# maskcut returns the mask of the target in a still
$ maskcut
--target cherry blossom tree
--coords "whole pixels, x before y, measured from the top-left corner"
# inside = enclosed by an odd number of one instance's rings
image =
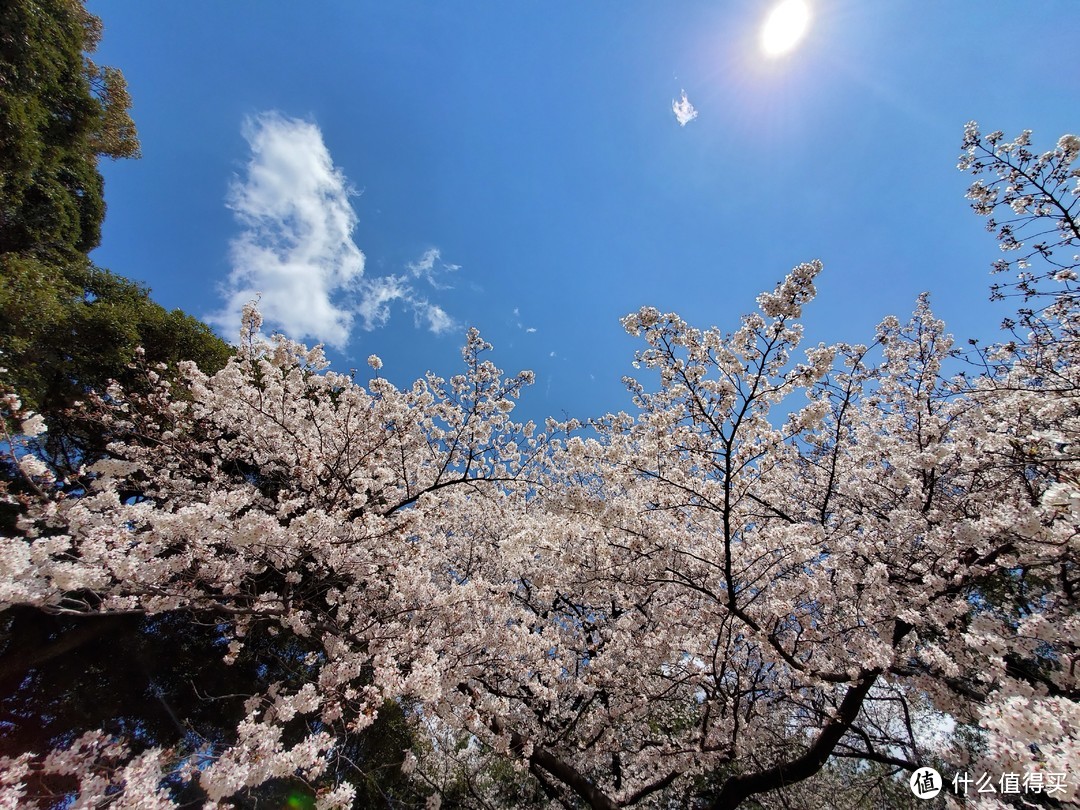
[[[1025,299],[1010,340],[961,356],[924,295],[908,321],[886,318],[868,343],[802,346],[801,311],[813,300],[820,263],[799,264],[730,334],[645,307],[622,322],[644,344],[635,357],[641,377],[626,379],[635,410],[577,423],[520,424],[510,416],[530,373],[507,377],[483,357],[490,347],[472,330],[463,351],[465,372],[447,380],[431,375],[402,390],[376,374],[366,387],[326,369],[321,350],[259,337],[257,311],[248,309],[238,354],[213,376],[188,364],[177,382],[148,367],[139,393],[113,386],[99,397],[95,412],[113,437],[109,456],[60,488],[24,438],[47,427],[9,396],[5,415],[24,430],[6,442],[25,479],[18,535],[1,541],[0,607],[23,605],[61,614],[182,612],[218,628],[231,661],[260,633],[290,639],[293,677],[249,695],[233,740],[144,749],[93,730],[54,749],[4,759],[0,798],[9,804],[47,800],[29,787],[51,774],[75,779],[78,806],[174,806],[169,784],[186,783],[214,808],[271,779],[302,779],[314,786],[318,807],[348,807],[356,793],[339,768],[343,738],[369,727],[390,705],[407,714],[416,732],[404,766],[431,799],[483,807],[550,804],[565,806],[830,806],[832,792],[876,782],[883,797],[920,765],[1080,774],[1080,686],[1077,682],[1080,468],[1074,451],[1080,419],[1074,285],[1078,244],[1073,165],[1080,146],[1070,135],[1042,157],[968,125],[961,168],[1001,174],[971,187],[980,214],[1005,204],[1020,218],[1002,238],[1010,250],[1044,219],[1053,235],[1024,260],[1053,262],[1053,269],[1023,273],[1012,288]],[[968,731],[933,748],[927,728],[935,723]],[[1049,800],[1076,802],[1075,783]]]
[[[473,331],[464,351],[468,372],[446,381],[432,375],[403,392],[377,377],[366,390],[325,369],[322,355],[281,338],[266,344],[256,338],[258,314],[250,310],[241,351],[227,368],[210,378],[188,363],[182,390],[148,369],[149,394],[136,397],[113,386],[99,404],[109,431],[130,438],[113,446],[113,457],[95,464],[76,485],[83,497],[61,498],[48,469],[29,453],[17,460],[40,496],[20,522],[26,539],[5,539],[2,603],[32,605],[60,614],[187,611],[220,624],[230,640],[228,657],[236,657],[257,624],[299,639],[307,682],[296,694],[255,695],[230,751],[195,751],[175,768],[190,767],[212,802],[270,778],[294,774],[316,777],[337,732],[352,734],[371,724],[386,701],[406,696],[430,700],[442,690],[437,639],[455,640],[455,617],[475,602],[487,606],[489,595],[471,586],[447,551],[453,533],[435,514],[453,520],[451,489],[465,487],[471,500],[511,500],[516,479],[546,444],[531,425],[515,425],[508,416],[529,372],[507,380],[479,356],[487,347]],[[282,727],[294,718],[318,712],[317,729],[286,746]],[[28,415],[24,431],[44,427]]]

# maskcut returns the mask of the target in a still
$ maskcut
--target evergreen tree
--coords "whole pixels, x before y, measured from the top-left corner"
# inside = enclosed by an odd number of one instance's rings
[[[205,370],[221,369],[231,351],[207,326],[180,311],[169,312],[152,301],[146,287],[92,265],[87,254],[98,245],[105,208],[99,158],[138,157],[139,143],[129,112],[130,100],[121,71],[96,65],[88,57],[99,41],[102,23],[75,0],[13,0],[0,6],[0,350],[9,383],[27,406],[45,415],[51,429],[44,439],[45,451],[63,472],[99,455],[107,437],[67,411],[91,389],[103,390],[111,379],[131,383],[128,367],[138,346],[144,347],[149,361],[170,364],[182,359],[194,360]]]

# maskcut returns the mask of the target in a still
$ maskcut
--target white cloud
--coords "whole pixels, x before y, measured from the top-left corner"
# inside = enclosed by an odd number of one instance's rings
[[[439,274],[460,270],[460,265],[441,262],[441,251],[437,248],[430,248],[423,253],[419,260],[408,264],[407,269],[414,278],[424,278],[434,289],[449,289],[451,285],[441,283],[436,278]],[[436,267],[437,260],[440,266]]]
[[[530,327],[525,329],[526,333],[534,333],[538,330],[534,327]]]
[[[313,123],[266,112],[245,122],[242,132],[252,151],[244,178],[235,178],[226,201],[244,230],[230,242],[231,270],[223,290],[226,300],[223,309],[208,319],[228,334],[239,328],[241,306],[257,296],[264,319],[295,338],[313,338],[341,348],[349,337],[353,316],[348,307],[334,300],[364,275],[364,255],[351,239],[357,219],[349,200],[351,190],[342,172],[334,166],[318,127]]]
[[[679,124],[683,127],[698,116],[698,112],[689,101],[685,90],[683,89],[680,100],[673,100],[672,105],[672,109]]]
[[[347,344],[358,315],[365,330],[387,324],[394,301],[414,311],[417,322],[424,322],[436,334],[453,327],[453,321],[443,309],[416,295],[411,282],[423,278],[433,289],[445,289],[437,280],[437,275],[460,268],[442,261],[438,248],[429,249],[402,274],[376,278],[364,277],[365,256],[352,239],[357,219],[349,198],[355,194],[341,169],[335,166],[317,124],[268,111],[244,122],[242,132],[252,151],[243,176],[234,179],[226,201],[243,230],[230,243],[230,272],[222,287],[223,307],[206,319],[228,336],[238,330],[242,305],[257,297],[265,323],[297,339],[313,339],[341,349]]]
[[[414,277],[424,276],[426,277],[430,275],[434,267],[435,262],[441,255],[438,249],[433,248],[425,251],[418,261],[409,263],[407,267]]]
[[[402,277],[392,275],[364,281],[362,285],[362,293],[356,307],[356,312],[362,317],[364,328],[368,330],[383,326],[388,322],[391,313],[390,306],[394,301],[407,301],[411,293],[411,289]]]
[[[453,318],[442,308],[417,295],[405,275],[391,275],[362,281],[361,293],[355,309],[363,321],[363,328],[370,330],[383,326],[389,321],[391,314],[391,305],[397,302],[414,313],[414,321],[417,326],[424,325],[435,334],[442,334],[452,329],[457,325]]]
[[[456,323],[442,308],[426,301],[413,301],[413,305],[418,317],[425,321],[429,330],[435,334],[442,334],[454,328]]]

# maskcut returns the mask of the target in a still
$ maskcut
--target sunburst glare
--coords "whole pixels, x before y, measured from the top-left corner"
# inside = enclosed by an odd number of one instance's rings
[[[760,35],[760,43],[763,54],[771,58],[779,57],[793,50],[804,37],[809,27],[811,14],[810,5],[804,0],[781,0],[769,13],[762,27]]]

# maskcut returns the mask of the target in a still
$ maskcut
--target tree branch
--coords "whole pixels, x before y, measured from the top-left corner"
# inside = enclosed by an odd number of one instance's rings
[[[833,719],[825,725],[816,740],[802,756],[755,773],[733,776],[725,782],[716,800],[711,806],[711,810],[734,810],[750,795],[775,789],[810,778],[821,769],[832,754],[834,749],[856,718],[867,695],[881,673],[880,669],[866,670],[848,690]]]

